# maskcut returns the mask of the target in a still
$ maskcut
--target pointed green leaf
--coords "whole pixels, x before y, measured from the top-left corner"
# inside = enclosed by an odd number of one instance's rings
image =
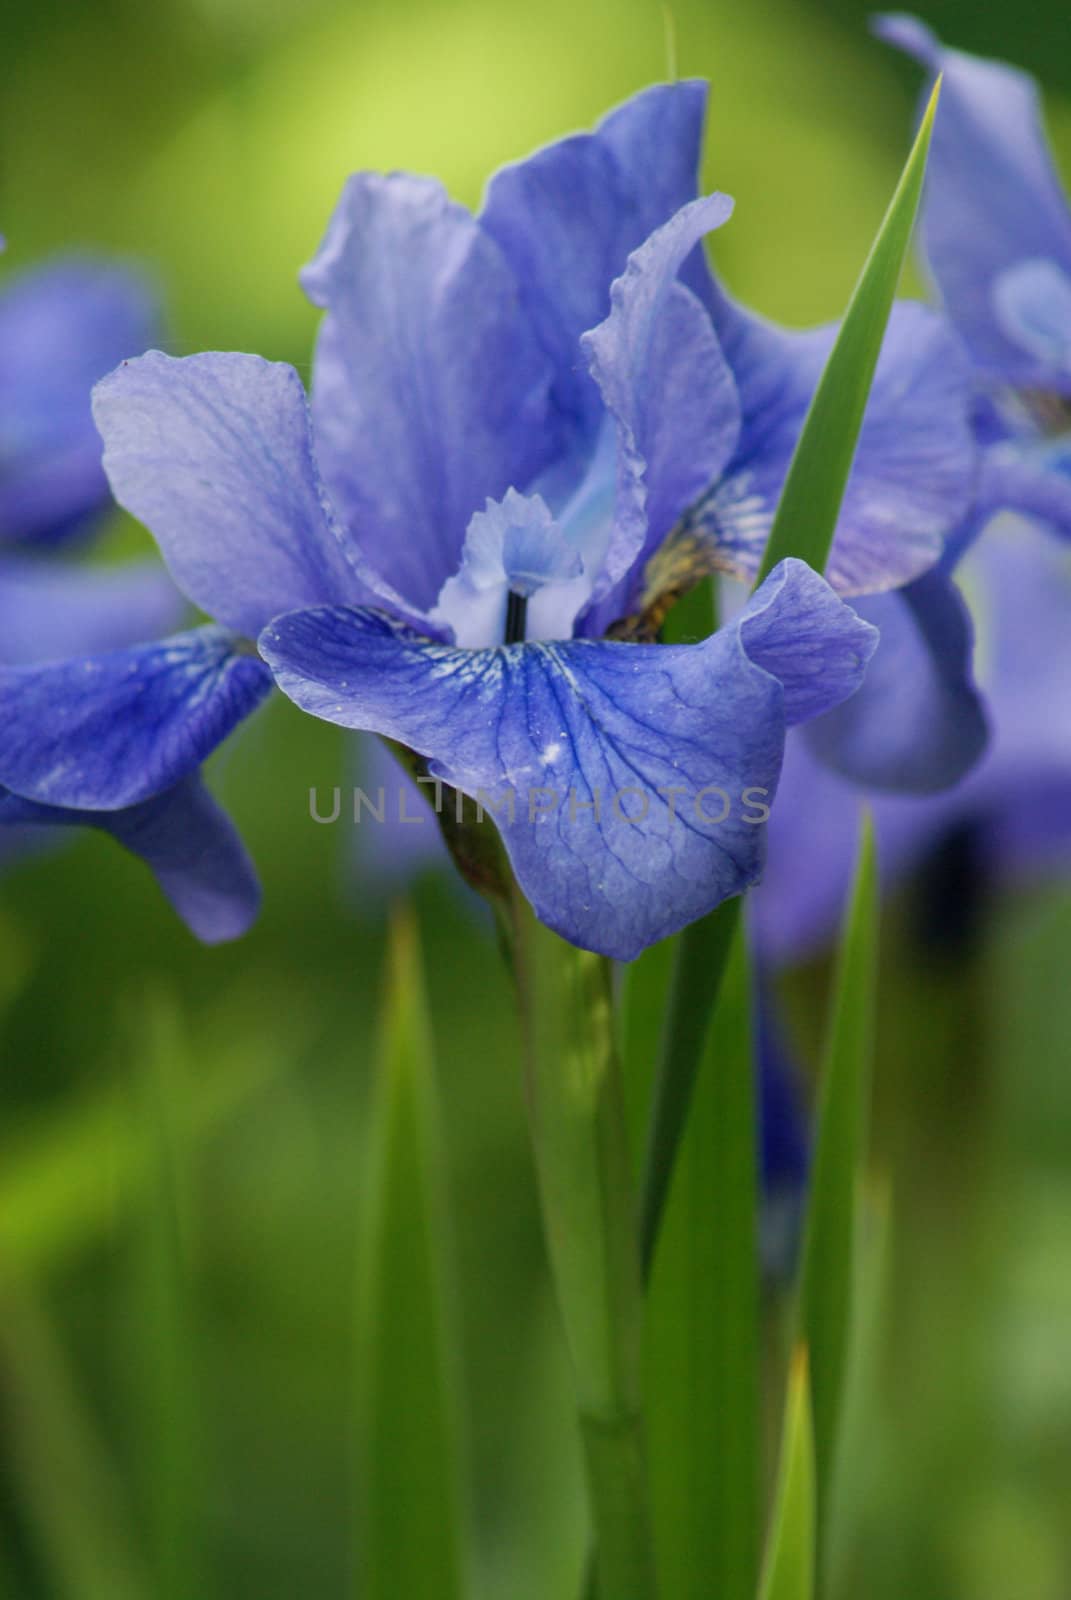
[[[454,1342],[441,1133],[433,1075],[432,1048],[415,922],[408,913],[397,913],[392,923],[381,1054],[372,1118],[368,1184],[359,1278],[358,1331],[358,1592],[364,1600],[451,1600],[464,1594],[464,1497],[461,1459],[459,1373]]]
[[[761,582],[783,558],[798,556],[820,573],[825,569],[890,311],[911,237],[921,193],[940,84],[938,79],[898,185],[853,294],[837,338],[811,402],[783,488],[757,581]]]
[[[813,1600],[815,1589],[815,1482],[814,1447],[807,1354],[802,1348],[794,1357],[788,1384],[777,1488],[764,1562],[760,1600]]]
[[[661,1034],[666,1010],[677,940],[666,939],[650,947],[623,969],[618,1000],[622,1063],[632,1153],[638,1161],[644,1149]]]
[[[878,911],[876,862],[872,824],[868,815],[864,819],[853,891],[837,959],[822,1071],[815,1147],[805,1231],[800,1297],[801,1336],[810,1352],[819,1499],[819,1531],[823,1533],[833,1478],[852,1329],[854,1276],[856,1270],[857,1196],[867,1139],[869,1091],[875,1028]]]
[[[642,1268],[645,1276],[649,1274],[675,1162],[688,1117],[694,1086],[709,1030],[711,1016],[740,917],[740,898],[724,901],[715,910],[686,928],[678,937],[670,994],[654,1088],[641,1188],[639,1229]]]
[[[737,928],[709,1031],[691,1114],[681,1147],[649,1291],[646,1360],[655,1505],[662,1577],[666,1592],[685,1600],[754,1600],[758,1575],[760,1532],[756,1109],[752,1031],[752,995],[745,937]]]

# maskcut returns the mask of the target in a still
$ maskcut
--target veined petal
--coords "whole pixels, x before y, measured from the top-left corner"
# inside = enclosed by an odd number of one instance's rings
[[[86,520],[107,506],[109,495],[90,409],[91,386],[123,359],[140,354],[159,333],[159,311],[155,292],[136,270],[113,262],[73,258],[56,260],[21,273],[0,290],[0,541],[55,541],[81,529]]]
[[[457,570],[464,534],[473,513],[512,486],[523,490],[554,457],[558,441],[548,407],[549,367],[521,310],[516,281],[494,240],[431,179],[361,173],[348,180],[319,252],[301,276],[310,300],[326,310],[314,366],[313,405],[318,452],[332,496],[369,558],[415,607],[430,610],[445,580]]]
[[[597,428],[599,415],[598,396],[575,355],[580,336],[608,316],[611,284],[624,271],[629,254],[696,195],[707,91],[704,83],[695,80],[649,87],[608,114],[593,132],[562,139],[495,173],[489,183],[479,221],[500,245],[520,285],[524,310],[553,366],[555,405],[583,437]],[[683,271],[684,282],[703,297],[706,271],[701,252],[696,250]]]
[[[162,793],[136,805],[115,811],[74,810],[42,805],[0,789],[0,827],[93,827],[109,833],[131,852],[142,858],[154,873],[165,895],[192,932],[205,943],[213,944],[241,936],[255,919],[261,899],[255,871],[234,826],[195,775]]]
[[[671,647],[580,641],[469,651],[432,644],[379,614],[335,608],[302,612],[278,619],[262,635],[261,648],[284,692],[306,711],[343,726],[380,732],[429,757],[432,773],[493,811],[519,882],[542,919],[571,941],[625,960],[752,883],[761,869],[763,810],[776,788],[786,724],[836,703],[858,686],[875,637],[803,562],[782,562],[736,622],[700,645]]]
[[[207,625],[155,644],[42,665],[0,668],[0,784],[25,798],[47,805],[88,810],[116,810],[146,800],[189,774],[259,704],[271,686],[271,676],[262,661],[236,650],[236,640],[223,629]]]
[[[843,775],[870,789],[929,795],[952,786],[973,767],[987,747],[988,729],[984,703],[974,681],[972,662],[973,635],[969,613],[954,583],[939,572],[931,572],[899,591],[867,597],[855,602],[859,613],[879,629],[880,640],[859,693],[810,725],[805,737],[816,755]]]
[[[993,292],[1001,275],[1025,261],[1042,259],[1071,274],[1071,215],[1048,150],[1035,83],[1028,75],[1002,63],[946,49],[929,29],[911,16],[895,15],[879,19],[877,33],[944,78],[930,151],[922,227],[926,255],[946,309],[969,344],[973,359],[994,375],[1017,385],[1046,387],[1059,380],[1066,393],[1071,389],[1071,370],[1060,373],[1038,357],[997,315]]]
[[[977,453],[971,428],[971,373],[965,350],[944,319],[921,305],[902,301],[893,307],[840,515],[826,576],[840,594],[855,595],[897,588],[925,572],[940,557],[944,539],[966,516],[975,486]],[[712,541],[720,566],[751,579],[758,569],[778,499],[810,400],[836,334],[834,326],[801,332],[780,329],[720,297],[716,320],[741,396],[743,420],[739,447],[723,478],[695,514],[696,527]]]
[[[614,284],[610,317],[580,340],[589,365],[618,433],[617,493],[612,530],[593,594],[596,602],[655,549],[681,515],[721,473],[736,449],[741,419],[736,388],[705,306],[677,279],[682,265],[700,238],[730,216],[733,203],[725,195],[715,194],[687,205],[634,252],[623,276]],[[616,615],[628,609],[626,596]]]
[[[168,632],[180,623],[187,606],[158,561],[138,561],[111,567],[64,562],[8,558],[0,562],[0,665],[19,665],[122,648]]]
[[[104,465],[116,499],[151,530],[177,583],[190,598],[223,625],[253,637],[271,617],[296,606],[319,603],[392,604],[397,600],[361,562],[355,547],[344,543],[327,503],[317,472],[304,389],[294,368],[247,354],[211,353],[175,359],[155,351],[120,366],[94,390],[93,412],[105,444]]]

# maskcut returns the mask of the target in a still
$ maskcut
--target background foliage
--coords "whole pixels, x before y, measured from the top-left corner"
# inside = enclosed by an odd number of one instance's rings
[[[0,885],[0,1389],[0,1578],[15,1597],[340,1596],[349,1588],[357,1234],[383,982],[383,896],[355,870],[353,830],[309,821],[308,788],[353,781],[343,737],[275,699],[215,763],[214,782],[238,819],[263,873],[266,909],[240,946],[202,951],[170,915],[144,871],[99,837],[16,868]],[[653,0],[508,8],[483,0],[340,4],[333,0],[41,0],[2,6],[0,209],[13,267],[73,245],[137,254],[158,277],[169,307],[172,351],[243,347],[307,367],[315,318],[296,286],[346,172],[365,165],[432,171],[473,204],[491,168],[578,124],[666,70],[665,18]],[[881,1185],[893,1195],[884,1338],[860,1404],[840,1587],[873,1600],[1062,1600],[1071,1586],[1065,1507],[1071,1502],[1071,1129],[1070,895],[1058,885],[993,904],[968,949],[935,938],[921,883],[891,908],[884,940],[875,1119]],[[449,883],[429,876],[418,890],[446,1150],[479,1596],[544,1600],[580,1565],[584,1534],[564,1358],[546,1286],[506,985],[481,913]],[[786,321],[815,321],[841,312],[905,153],[914,82],[903,63],[870,39],[859,0],[766,0],[749,7],[681,0],[674,7],[677,66],[714,84],[705,179],[738,197],[736,217],[717,239],[719,267],[747,301]],[[1050,0],[1023,9],[931,0],[922,12],[951,42],[1013,58],[1042,76],[1058,151],[1071,156],[1071,73],[1063,7]],[[784,985],[801,1057],[813,1066],[829,973],[819,964]],[[138,547],[142,534],[117,518],[108,553]]]

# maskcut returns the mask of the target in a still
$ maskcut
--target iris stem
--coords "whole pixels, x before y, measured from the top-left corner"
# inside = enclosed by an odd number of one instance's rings
[[[603,958],[570,946],[540,924],[518,891],[513,900],[513,953],[524,1039],[526,1093],[536,1170],[550,1263],[573,1369],[594,1528],[599,1591],[602,1600],[652,1600],[657,1593],[648,1491],[642,1411],[642,1293],[622,1083],[613,1035],[609,963]]]

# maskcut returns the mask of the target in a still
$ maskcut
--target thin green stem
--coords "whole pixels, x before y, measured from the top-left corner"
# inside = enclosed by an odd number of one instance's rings
[[[526,1088],[534,1154],[550,1262],[574,1372],[596,1544],[601,1600],[651,1600],[657,1593],[643,1435],[642,1404],[642,1294],[622,1085],[613,1037],[609,969],[604,959],[566,944],[540,924],[518,892],[513,901],[513,952],[524,1037]]]

